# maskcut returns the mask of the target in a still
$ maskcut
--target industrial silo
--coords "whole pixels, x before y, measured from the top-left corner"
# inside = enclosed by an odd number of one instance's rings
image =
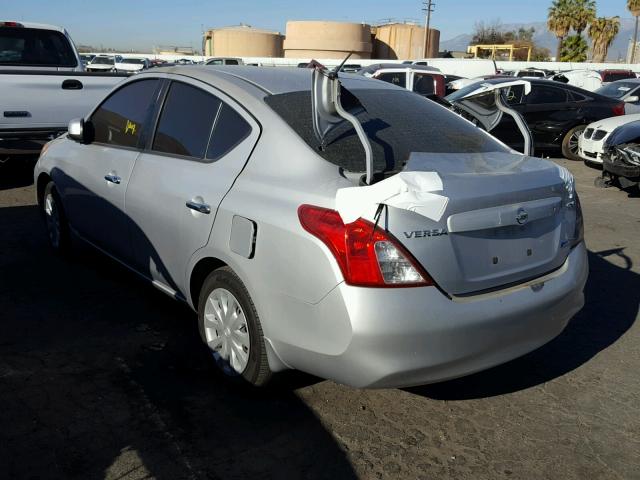
[[[351,59],[366,59],[371,58],[372,44],[370,26],[365,24],[322,21],[288,21],[286,27],[286,37],[284,43],[284,58],[307,58],[340,59],[345,57],[348,53],[353,52]]]
[[[225,57],[282,57],[283,53],[282,47],[283,43],[283,37],[281,33],[258,29],[243,25],[239,26],[229,27],[209,30],[205,34],[204,48],[206,56]]]
[[[438,56],[439,49],[440,31],[433,29],[429,29],[429,47],[427,52],[423,52],[426,43],[424,26],[411,23],[392,23],[374,27],[373,57],[380,59],[405,59],[434,58]]]

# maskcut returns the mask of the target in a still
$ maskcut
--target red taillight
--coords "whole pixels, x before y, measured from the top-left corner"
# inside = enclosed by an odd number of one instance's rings
[[[435,77],[436,95],[439,97],[444,98],[446,93],[445,83],[444,81],[444,77],[440,75],[436,75]]]
[[[625,115],[625,103],[620,103],[616,105],[612,108],[613,116],[620,116]]]
[[[377,227],[370,222],[360,218],[352,223],[345,225],[337,211],[310,205],[301,205],[298,210],[299,220],[304,229],[321,240],[329,249],[335,258],[342,272],[346,283],[357,286],[376,287],[402,287],[429,286],[434,284],[431,278],[405,248],[390,234]]]
[[[0,27],[23,27],[23,25],[17,22],[12,21],[8,21],[6,22],[0,22]]]

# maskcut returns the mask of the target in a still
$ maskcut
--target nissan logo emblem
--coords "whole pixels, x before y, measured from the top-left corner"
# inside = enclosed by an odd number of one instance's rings
[[[527,222],[528,218],[528,213],[523,208],[519,208],[516,215],[516,220],[518,224],[523,225]]]

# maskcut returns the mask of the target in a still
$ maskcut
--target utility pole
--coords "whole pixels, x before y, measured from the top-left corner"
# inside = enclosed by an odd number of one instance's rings
[[[429,32],[430,24],[431,13],[433,13],[435,7],[435,3],[431,0],[423,0],[424,7],[422,9],[425,13],[425,24],[423,48],[423,53],[422,57],[426,58],[429,50],[430,36]]]

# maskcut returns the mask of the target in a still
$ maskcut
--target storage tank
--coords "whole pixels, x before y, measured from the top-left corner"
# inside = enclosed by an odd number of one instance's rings
[[[283,53],[282,47],[283,43],[283,37],[279,32],[275,32],[254,28],[244,25],[229,27],[209,30],[205,33],[204,44],[204,51],[206,56],[227,57],[282,57]]]
[[[440,32],[435,29],[429,29],[429,49],[425,54],[423,51],[425,43],[425,31],[424,26],[410,23],[393,23],[374,27],[373,57],[381,59],[402,59],[437,58],[439,50]]]
[[[284,58],[306,58],[339,59],[344,58],[348,53],[353,52],[351,59],[366,59],[371,58],[372,46],[370,26],[366,24],[322,21],[289,21],[286,25],[286,37],[284,41]]]

